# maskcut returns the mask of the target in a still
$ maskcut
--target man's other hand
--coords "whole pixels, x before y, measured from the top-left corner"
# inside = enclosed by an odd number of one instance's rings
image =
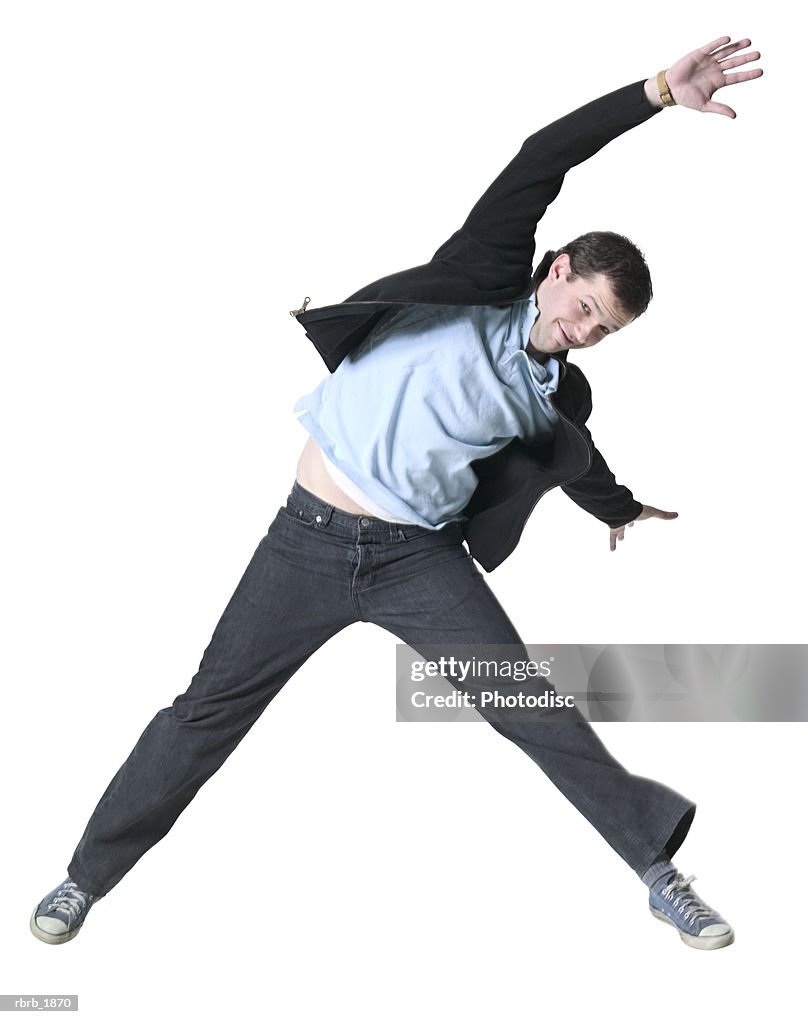
[[[643,505],[642,511],[634,521],[617,528],[610,529],[610,550],[615,552],[617,545],[617,541],[624,540],[626,527],[632,527],[635,522],[650,518],[660,518],[666,520],[676,519],[679,513],[675,512],[661,510],[651,506]]]

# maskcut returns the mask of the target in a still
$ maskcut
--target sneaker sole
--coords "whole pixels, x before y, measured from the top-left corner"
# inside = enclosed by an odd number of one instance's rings
[[[32,934],[41,941],[50,944],[61,944],[72,940],[78,933],[81,929],[82,925],[64,933],[58,934],[49,933],[40,928],[36,923],[37,912],[39,908],[39,904],[33,911],[29,924]]]
[[[693,948],[708,950],[722,948],[734,943],[734,934],[732,930],[723,935],[702,937],[691,935],[680,930],[677,926],[667,915],[651,907],[650,911],[652,915],[675,929],[679,935],[682,941]]]

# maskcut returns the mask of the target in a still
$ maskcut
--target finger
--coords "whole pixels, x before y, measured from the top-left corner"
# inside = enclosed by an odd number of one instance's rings
[[[730,69],[752,61],[759,60],[761,55],[759,51],[753,51],[752,53],[741,55],[731,58],[724,59],[719,61],[722,71]]]
[[[677,512],[654,509],[651,514],[655,517],[667,520],[674,519],[678,517],[678,513]]]
[[[707,55],[709,54],[718,47],[731,42],[731,36],[722,36],[699,48],[694,52],[699,52]]]
[[[734,74],[725,76],[725,85],[732,85],[741,82],[757,78],[763,75],[763,69],[755,69],[745,72],[736,73]]]
[[[747,47],[751,45],[751,40],[747,38],[742,40],[719,47],[717,51],[711,55],[717,59],[722,59],[739,50]]]
[[[616,535],[612,532],[610,535],[610,550],[615,552],[616,548]]]
[[[633,527],[634,525],[634,521],[633,521],[626,525],[628,525],[628,527]]]
[[[731,107],[713,101],[709,101],[700,109],[704,112],[712,112],[725,115],[733,119],[737,116],[735,112]]]

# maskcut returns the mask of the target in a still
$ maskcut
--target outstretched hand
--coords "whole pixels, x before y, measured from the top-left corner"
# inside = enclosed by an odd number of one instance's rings
[[[610,529],[610,550],[615,552],[617,545],[617,541],[624,539],[626,527],[632,527],[634,522],[654,517],[669,520],[674,519],[678,517],[678,513],[658,509],[651,506],[643,505],[642,512],[638,515],[634,521],[617,528]]]
[[[737,52],[750,46],[752,42],[747,38],[733,43],[730,36],[723,36],[690,53],[679,60],[667,71],[665,77],[671,94],[676,104],[705,112],[712,112],[735,118],[736,112],[727,105],[713,101],[712,96],[718,89],[763,76],[763,70],[759,68],[731,74],[725,72],[760,58],[758,51],[742,54]]]

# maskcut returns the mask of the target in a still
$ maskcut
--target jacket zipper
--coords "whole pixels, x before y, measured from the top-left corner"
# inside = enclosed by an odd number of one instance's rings
[[[529,293],[521,298],[500,304],[494,303],[471,303],[459,301],[443,301],[439,302],[423,300],[351,300],[333,304],[334,307],[340,306],[364,304],[377,306],[410,305],[452,305],[465,306],[470,305],[505,306],[522,301],[530,297]],[[305,311],[310,301],[310,297],[306,296],[303,304],[300,308],[289,311],[290,315],[297,317]],[[328,307],[313,307],[316,309]]]
[[[291,315],[297,318],[301,313],[305,312],[307,307],[311,300],[309,296],[304,297],[303,305],[300,308],[289,311],[290,315]]]

